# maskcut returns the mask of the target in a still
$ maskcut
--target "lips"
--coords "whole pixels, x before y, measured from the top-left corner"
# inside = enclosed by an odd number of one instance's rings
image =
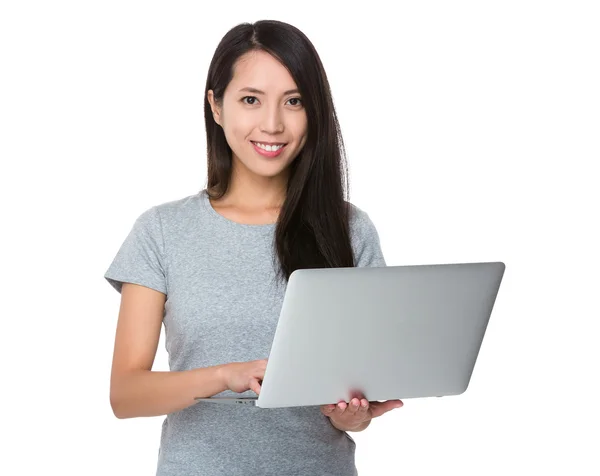
[[[260,144],[258,143],[265,145],[275,146],[280,145],[287,145],[287,143],[275,142],[277,143],[266,142],[254,141],[250,141],[254,144]]]
[[[279,156],[286,148],[287,144],[283,145],[284,146],[279,149],[274,151],[268,151],[261,148],[253,141],[250,141],[253,145],[254,148],[257,153],[264,157],[271,158]]]

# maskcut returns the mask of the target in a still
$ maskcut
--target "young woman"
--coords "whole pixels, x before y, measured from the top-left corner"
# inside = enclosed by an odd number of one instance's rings
[[[355,443],[347,432],[363,430],[373,418],[402,405],[402,401],[370,402],[360,397],[334,405],[274,409],[195,402],[194,397],[258,395],[290,272],[298,268],[385,266],[376,228],[366,213],[345,199],[345,171],[343,143],[325,71],[318,55],[308,38],[297,28],[275,20],[235,26],[222,39],[211,62],[205,89],[205,115],[208,150],[208,185],[197,194],[149,208],[138,217],[104,277],[121,295],[112,370],[110,400],[115,415],[120,418],[164,415],[157,475],[290,475],[295,474],[355,476]],[[171,371],[151,371],[163,322]],[[344,329],[331,338],[343,338]]]

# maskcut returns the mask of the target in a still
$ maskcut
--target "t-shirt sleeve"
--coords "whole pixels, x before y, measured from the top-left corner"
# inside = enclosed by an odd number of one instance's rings
[[[107,281],[121,294],[123,282],[138,284],[158,291],[167,295],[165,252],[160,215],[156,207],[152,207],[141,214],[136,220],[109,267],[104,276]]]
[[[352,241],[355,258],[355,267],[386,267],[385,259],[381,248],[379,234],[373,222],[365,211],[353,206],[353,213],[351,221],[351,229]]]

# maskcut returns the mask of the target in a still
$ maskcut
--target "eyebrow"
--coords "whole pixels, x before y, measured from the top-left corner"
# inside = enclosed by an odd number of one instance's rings
[[[262,91],[255,88],[250,87],[247,87],[240,89],[239,92],[245,91],[258,94],[264,94],[266,93]],[[295,93],[299,93],[298,89],[291,89],[293,90],[288,90],[283,93],[283,95],[286,95]]]

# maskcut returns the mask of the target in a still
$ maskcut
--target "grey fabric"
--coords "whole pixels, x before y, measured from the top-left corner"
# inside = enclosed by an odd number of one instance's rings
[[[197,194],[149,208],[138,217],[105,274],[106,279],[119,293],[123,282],[131,282],[157,290],[167,295],[163,322],[170,369],[174,371],[268,358],[286,286],[276,281],[272,247],[275,225],[246,225],[231,221],[213,210],[205,189]],[[223,405],[201,402],[184,410],[167,415],[163,423],[158,460],[157,476],[322,475],[349,476],[357,474],[355,463],[355,443],[350,435],[335,428],[317,406],[296,408],[266,409],[243,405]],[[366,212],[352,205],[350,218],[352,246],[359,266],[386,266],[377,231]],[[256,396],[251,390],[240,394],[227,390],[218,396]]]

